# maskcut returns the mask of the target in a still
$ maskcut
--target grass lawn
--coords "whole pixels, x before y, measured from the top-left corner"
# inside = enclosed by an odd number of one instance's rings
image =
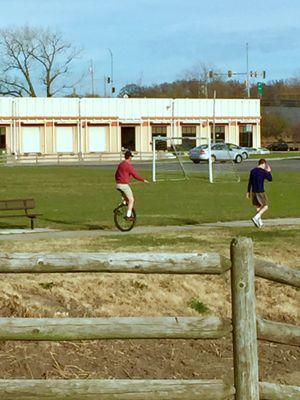
[[[251,159],[255,159],[266,158],[264,159],[271,158],[287,158],[296,157],[300,157],[300,152],[296,151],[292,151],[290,152],[272,152],[269,154],[252,154],[248,157]]]
[[[113,226],[112,210],[119,200],[119,196],[114,187],[114,169],[102,169],[95,167],[2,167],[0,171],[1,178],[0,199],[21,198],[33,197],[37,204],[37,212],[42,212],[43,216],[37,220],[37,226],[64,229],[105,229]],[[194,224],[205,222],[248,219],[253,211],[251,204],[245,197],[248,174],[241,175],[241,183],[225,183],[209,184],[205,175],[198,175],[186,181],[168,181],[148,184],[136,183],[132,185],[135,194],[139,225],[169,225]],[[274,182],[266,185],[271,205],[268,217],[283,217],[300,216],[299,200],[300,196],[300,173],[274,173]],[[13,219],[4,219],[0,219],[0,227],[19,227],[29,226],[29,222],[23,218]],[[140,173],[150,179],[150,171],[140,170]]]

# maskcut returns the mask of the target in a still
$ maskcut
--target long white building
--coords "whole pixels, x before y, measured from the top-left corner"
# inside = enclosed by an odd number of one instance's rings
[[[143,158],[151,153],[151,144],[153,136],[195,137],[195,143],[205,142],[211,133],[214,118],[216,138],[239,145],[258,147],[261,141],[260,128],[260,101],[255,99],[217,99],[214,108],[212,99],[187,99],[113,98],[12,98],[0,97],[0,148],[20,159],[25,159],[33,155],[43,158],[54,157],[61,155],[84,158],[97,157],[110,159],[116,157],[124,148],[129,148]]]

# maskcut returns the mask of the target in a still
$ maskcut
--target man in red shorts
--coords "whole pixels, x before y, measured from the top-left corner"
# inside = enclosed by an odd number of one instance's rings
[[[126,219],[131,220],[132,218],[132,212],[134,201],[133,193],[129,184],[132,177],[139,181],[146,183],[150,183],[147,180],[138,175],[133,166],[131,162],[133,155],[128,149],[125,153],[125,159],[118,166],[115,175],[116,189],[121,190],[124,194],[128,203],[127,215]]]
[[[261,220],[262,215],[268,208],[268,200],[264,188],[264,180],[272,181],[271,168],[265,159],[260,159],[257,167],[253,168],[250,173],[248,185],[247,194],[246,194],[248,198],[252,197],[252,203],[256,208],[257,213],[251,218],[255,226],[259,228],[263,227],[262,218]]]

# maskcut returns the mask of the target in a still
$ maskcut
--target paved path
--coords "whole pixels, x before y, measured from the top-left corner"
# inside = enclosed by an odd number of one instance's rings
[[[142,226],[134,228],[131,232],[124,233],[117,230],[96,230],[58,231],[47,229],[23,230],[17,229],[13,230],[13,229],[0,230],[0,240],[11,240],[32,241],[41,239],[78,238],[104,236],[119,236],[130,235],[147,234],[168,232],[181,231],[192,231],[201,228],[239,227],[253,227],[252,221],[248,220],[246,221],[236,221],[222,222],[206,223],[194,225],[172,226]],[[279,219],[270,219],[264,220],[264,226],[300,225],[300,218],[281,218]]]

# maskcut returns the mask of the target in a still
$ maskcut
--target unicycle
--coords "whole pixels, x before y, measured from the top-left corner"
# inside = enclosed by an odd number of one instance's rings
[[[127,232],[131,230],[134,226],[136,222],[136,212],[134,208],[132,210],[132,218],[133,219],[129,220],[126,219],[127,215],[127,203],[125,194],[119,189],[116,189],[121,192],[122,196],[122,202],[113,210],[114,216],[114,222],[116,226],[119,230],[123,232]]]

